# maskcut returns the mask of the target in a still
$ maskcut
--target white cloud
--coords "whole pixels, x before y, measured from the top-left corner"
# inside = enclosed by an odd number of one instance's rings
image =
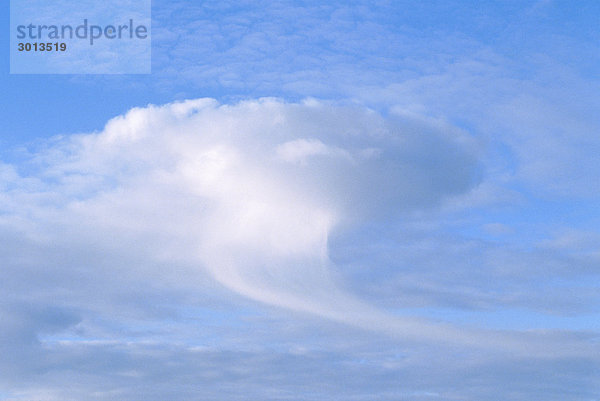
[[[16,189],[5,193],[2,204],[5,224],[16,225],[48,243],[87,242],[100,249],[123,248],[124,253],[142,252],[159,261],[182,260],[196,268],[187,273],[193,276],[205,272],[231,290],[265,303],[360,325],[370,325],[386,317],[343,291],[337,283],[335,270],[328,258],[328,237],[334,226],[353,224],[370,216],[392,217],[406,211],[428,208],[453,195],[466,192],[475,185],[478,174],[477,156],[469,138],[458,131],[414,119],[384,118],[368,109],[336,106],[314,101],[290,105],[274,99],[242,102],[236,105],[220,105],[208,98],[132,110],[125,115],[112,119],[101,133],[68,136],[50,143],[31,158],[33,173],[17,179],[8,165],[3,182],[12,182]]]
[[[308,158],[316,156],[323,156],[351,158],[350,154],[341,149],[329,147],[317,139],[297,139],[279,145],[276,150],[277,155],[283,160],[291,163],[306,164]]]

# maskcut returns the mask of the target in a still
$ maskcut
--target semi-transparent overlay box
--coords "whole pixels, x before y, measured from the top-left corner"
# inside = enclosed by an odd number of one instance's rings
[[[10,0],[10,73],[15,74],[145,74],[151,72],[151,0]]]

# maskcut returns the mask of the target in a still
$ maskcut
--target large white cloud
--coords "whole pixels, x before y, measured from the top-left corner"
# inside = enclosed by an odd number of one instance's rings
[[[4,223],[19,224],[47,241],[91,241],[101,248],[115,246],[116,237],[132,250],[163,260],[185,260],[230,289],[266,303],[346,321],[358,320],[375,312],[338,288],[328,257],[327,240],[332,229],[339,225],[351,225],[366,219],[392,218],[402,212],[432,207],[447,197],[469,191],[478,180],[476,145],[465,133],[438,123],[398,116],[387,118],[364,108],[335,106],[313,101],[291,105],[271,98],[223,106],[208,98],[178,103],[135,109],[108,122],[103,132],[59,138],[31,156],[29,174],[19,177],[12,166],[3,167],[5,192],[3,197]]]
[[[203,99],[137,109],[109,121],[102,132],[54,138],[20,165],[3,167],[2,228],[14,246],[8,253],[17,285],[36,289],[41,305],[44,299],[60,299],[65,306],[95,310],[98,314],[117,313],[128,286],[158,286],[204,292],[219,284],[247,298],[284,309],[306,313],[411,340],[419,338],[483,346],[494,346],[537,354],[545,352],[549,344],[541,340],[537,348],[518,335],[457,328],[411,318],[401,318],[371,306],[344,289],[343,273],[329,260],[329,236],[334,232],[353,230],[365,223],[395,224],[395,219],[416,211],[430,210],[449,197],[464,194],[476,186],[480,175],[477,143],[458,129],[410,115],[396,114],[386,118],[366,108],[333,105],[310,100],[300,104],[289,104],[273,99],[243,102],[236,105],[220,105],[212,99]],[[578,344],[568,348],[579,354]],[[97,307],[107,300],[111,306]],[[95,298],[84,295],[95,291]]]

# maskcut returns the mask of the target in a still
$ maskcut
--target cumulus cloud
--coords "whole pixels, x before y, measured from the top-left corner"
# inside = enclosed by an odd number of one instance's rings
[[[478,181],[476,145],[464,132],[423,120],[383,116],[364,108],[335,106],[313,101],[291,105],[271,98],[222,106],[212,99],[199,99],[157,107],[138,108],[108,122],[103,132],[59,138],[31,156],[28,174],[16,175],[14,166],[3,167],[4,186],[13,185],[1,204],[4,224],[17,224],[50,243],[84,238],[103,247],[116,245],[111,239],[120,238],[139,252],[149,253],[160,260],[186,260],[231,290],[265,303],[351,322],[377,313],[339,288],[327,252],[328,235],[335,226],[356,224],[367,218],[392,217],[407,211],[432,207],[447,197],[470,190]]]

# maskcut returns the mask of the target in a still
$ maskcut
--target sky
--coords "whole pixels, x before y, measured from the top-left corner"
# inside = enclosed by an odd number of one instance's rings
[[[0,37],[3,58],[0,82],[0,401],[187,400],[591,401],[600,401],[600,107],[600,3],[593,1],[230,1],[152,0],[152,74],[9,74],[9,37]],[[9,1],[0,6],[2,25],[9,26]]]

